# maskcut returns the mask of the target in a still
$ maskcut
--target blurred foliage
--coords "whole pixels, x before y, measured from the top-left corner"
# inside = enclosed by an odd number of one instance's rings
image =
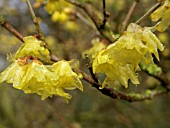
[[[71,128],[70,125],[74,128],[125,128],[123,127],[132,128],[158,128],[162,127],[165,128],[170,127],[169,119],[170,115],[169,106],[170,108],[170,98],[166,95],[154,99],[150,101],[139,102],[135,103],[130,103],[120,100],[114,100],[100,93],[85,82],[84,83],[84,92],[76,91],[72,91],[71,94],[74,98],[67,105],[60,97],[55,97],[42,101],[39,96],[32,94],[26,95],[22,92],[11,87],[11,85],[4,84],[0,86],[0,128],[56,128]],[[70,20],[78,25],[75,31],[67,28],[71,26],[71,27],[75,28],[75,24],[69,25],[66,27],[62,25],[59,21],[51,22],[51,16],[44,9],[43,5],[34,10],[39,19],[42,30],[45,35],[48,46],[51,52],[67,60],[74,59],[79,59],[82,68],[85,72],[89,72],[84,65],[88,61],[82,58],[82,52],[88,49],[92,46],[91,42],[96,36],[96,32],[94,31],[81,20],[76,18],[73,16]],[[28,10],[26,4],[20,0],[0,0],[0,12],[5,15],[6,19],[21,33],[25,36],[36,34],[36,30]],[[120,26],[134,0],[106,0],[107,6],[107,10],[110,15],[108,19],[109,29],[111,29],[113,33],[119,33]],[[11,53],[15,52],[22,43],[15,37],[2,27],[0,27],[0,70],[5,69],[9,63],[5,59],[7,53],[12,52]],[[163,68],[161,69],[169,74],[168,78],[170,78],[170,37],[169,39],[170,31],[168,28],[164,33],[156,33],[165,46],[165,50],[160,55],[160,61],[156,63]],[[140,71],[139,74],[139,80],[142,85],[135,87],[130,84],[128,91],[120,87],[124,92],[141,92],[149,88],[157,88],[160,83],[153,78]],[[156,1],[142,0],[136,10],[130,22],[133,22],[140,18],[148,9],[156,3]],[[78,1],[91,3],[98,16],[102,18],[102,3],[97,0],[76,0]],[[141,24],[143,25],[152,26],[155,25],[149,18]],[[78,8],[74,8],[77,10],[86,18],[85,12]],[[31,0],[34,5],[35,1]]]

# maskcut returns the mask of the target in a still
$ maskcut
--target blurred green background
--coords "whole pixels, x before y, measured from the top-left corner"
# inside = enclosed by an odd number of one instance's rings
[[[5,83],[1,84],[0,89],[0,128],[169,128],[170,126],[170,98],[168,94],[152,99],[154,100],[131,103],[121,100],[114,100],[102,94],[90,85],[83,81],[84,85],[84,89],[83,93],[78,90],[70,91],[73,97],[68,104],[62,99],[58,97],[55,97],[42,101],[38,95],[34,94],[26,95],[22,91],[12,88],[12,86]],[[40,7],[34,11],[41,22],[40,24],[45,35],[50,49],[53,53],[67,60],[74,59],[80,60],[82,70],[88,72],[85,66],[86,60],[82,59],[81,52],[91,47],[91,40],[96,37],[96,33],[78,19],[74,19],[74,21],[77,25],[79,29],[69,29],[69,30],[59,23],[51,21],[50,16],[44,9],[44,7]],[[0,13],[4,15],[9,23],[10,23],[21,33],[25,36],[36,34],[36,30],[26,5],[25,3],[18,0],[0,0]],[[110,26],[114,33],[118,33],[119,24],[121,24],[134,0],[106,0],[107,4],[107,10],[110,14],[109,20]],[[0,71],[4,70],[10,63],[6,59],[7,52],[14,53],[22,43],[15,37],[2,27],[0,27]],[[164,44],[166,46],[164,52],[160,53],[161,60],[159,63],[170,77],[170,50],[169,52],[170,44],[169,42],[170,28],[167,31],[157,35]],[[160,83],[156,80],[143,72],[139,72],[139,78],[141,83],[138,87],[131,85],[127,91],[128,92],[134,91],[137,92],[141,92],[145,89],[155,86],[159,86]],[[152,6],[156,3],[156,0],[149,1],[147,0],[141,0],[130,22],[134,22],[138,19]],[[92,4],[98,14],[102,16],[101,2],[97,0],[93,0]],[[155,24],[149,19],[142,23],[142,25],[151,26]],[[30,0],[33,4],[35,0]],[[84,14],[84,13],[80,10]]]

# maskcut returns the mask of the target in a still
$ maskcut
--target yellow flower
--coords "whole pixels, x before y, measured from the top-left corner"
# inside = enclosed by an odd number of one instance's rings
[[[75,87],[82,89],[81,83],[79,79],[76,77],[76,73],[72,72],[69,71],[72,70],[67,67],[68,66],[63,65],[61,65],[65,67],[57,66],[59,63],[63,61],[58,61],[60,62],[55,63],[52,68],[52,71],[48,70],[44,65],[34,62],[30,63],[26,66],[28,66],[27,72],[23,78],[22,81],[19,86],[14,86],[17,88],[22,90],[26,93],[36,93],[40,95],[41,95],[42,99],[47,99],[45,98],[50,97],[53,95],[57,95],[65,98],[66,99],[70,99],[71,97],[71,95],[65,92],[64,89],[68,89],[71,90],[75,89]],[[73,73],[68,75],[67,73]],[[66,72],[66,70],[65,68],[68,68]],[[64,62],[67,63],[69,62]],[[64,74],[61,74],[62,73]]]
[[[51,14],[51,20],[55,22],[59,22],[62,26],[68,30],[72,31],[76,31],[79,27],[75,22],[70,19],[70,15],[74,15],[75,13],[74,6],[67,2],[63,0],[49,0],[46,5],[45,8],[48,13]]]
[[[136,70],[138,69],[139,65],[140,62],[149,64],[148,63],[152,62],[152,53],[153,53],[159,61],[159,57],[157,49],[161,50],[161,52],[164,48],[162,44],[159,40],[152,32],[150,28],[142,28],[138,25],[133,23],[128,26],[127,30],[115,43],[110,45],[105,49],[99,51],[94,60],[92,65],[94,74],[95,73],[99,73],[100,72],[104,73],[108,76],[107,77],[102,86],[102,88],[106,86],[107,84],[112,83],[114,82],[112,81],[118,80],[123,86],[128,87],[128,80],[131,80],[133,84],[139,84],[139,82],[137,78]]]
[[[67,2],[66,2],[63,0],[49,0],[45,7],[45,8],[48,12],[50,14],[54,13],[56,11],[60,11],[58,12],[64,11],[62,10],[66,7],[72,7],[72,5]]]
[[[48,49],[47,49],[43,46],[41,45],[44,45],[44,42],[41,41],[32,36],[27,36],[29,37],[24,37],[24,44],[19,48],[14,57],[15,59],[22,58],[26,57],[27,56],[35,57],[43,61],[47,61],[46,62],[50,61],[50,53]]]
[[[58,1],[59,0],[49,0],[45,7],[45,9],[49,12],[47,13],[51,14],[55,11],[59,9],[60,9],[60,5]]]
[[[157,21],[161,19],[161,20],[157,27],[157,30],[161,32],[165,31],[169,26],[170,24],[170,0],[165,0],[162,6],[159,7],[156,11],[151,14],[151,17],[152,21]]]
[[[51,71],[54,72],[54,73],[57,78],[55,81],[54,79],[54,83],[56,87],[62,88],[70,90],[77,88],[81,90],[82,91],[83,91],[83,87],[81,82],[79,78],[80,78],[82,77],[78,75],[74,72],[72,70],[70,66],[69,62],[62,60],[58,62],[57,62],[52,65],[52,67]]]
[[[68,20],[69,16],[68,18],[68,15],[64,12],[55,11],[52,15],[51,19],[52,17],[52,21],[56,22],[56,21],[60,22],[64,22]]]
[[[13,64],[12,64],[5,70],[0,74],[0,83],[5,82],[12,83],[14,88],[16,88],[22,90],[26,93],[35,93],[39,95],[40,95],[43,100],[47,98],[48,97],[52,97],[53,95],[57,95],[62,97],[66,99],[70,99],[72,96],[64,91],[65,89],[70,90],[74,90],[72,89],[78,88],[81,90],[83,90],[82,84],[80,80],[80,78],[77,74],[73,72],[69,64],[69,62],[65,61],[60,61],[51,66],[44,66],[40,61],[36,60],[32,60],[32,62],[29,62],[25,63],[25,60],[17,59],[19,60],[15,60]]]
[[[109,79],[114,81],[117,80],[125,87],[128,87],[128,82],[129,78],[134,84],[139,84],[136,73],[135,72],[138,65],[140,56],[135,49],[129,50],[125,48],[126,49],[120,49],[113,45],[113,47],[111,47],[108,49],[100,51],[93,62],[93,72],[96,73],[102,72],[106,74],[108,78],[105,79],[111,78]],[[106,86],[106,84],[105,83],[102,87],[102,88]]]
[[[70,20],[68,20],[62,25],[68,30],[73,31],[77,31],[79,29],[79,25],[75,22]]]
[[[25,73],[22,69],[23,68],[19,65],[17,60],[15,61],[13,62],[15,63],[13,63],[5,70],[0,74],[0,83],[7,81],[9,83],[14,83],[15,85],[21,82],[21,80]],[[16,77],[18,78],[15,78]]]
[[[158,49],[161,51],[162,51],[164,50],[164,46],[163,45],[160,41],[155,35],[156,34],[153,34],[151,30],[148,28],[144,28],[141,40],[147,44],[145,44],[148,48],[149,52],[154,54],[157,59],[159,60],[159,56],[157,48]]]

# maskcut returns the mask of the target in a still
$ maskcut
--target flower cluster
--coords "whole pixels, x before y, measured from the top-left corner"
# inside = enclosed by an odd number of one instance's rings
[[[25,43],[21,46],[15,55],[15,59],[13,63],[5,70],[0,74],[0,83],[5,82],[5,81],[14,85],[12,87],[22,90],[26,93],[36,93],[41,96],[43,100],[54,95],[57,95],[65,98],[66,99],[70,99],[71,95],[65,92],[64,90],[72,90],[76,88],[83,90],[82,84],[80,80],[81,76],[72,71],[71,66],[70,68],[70,63],[67,61],[62,60],[57,62],[52,65],[43,65],[40,59],[42,60],[49,59],[49,51],[45,48],[41,46],[42,42],[31,36],[24,38]]]
[[[165,31],[170,25],[170,0],[165,0],[162,6],[159,7],[156,11],[151,14],[151,17],[152,21],[157,21],[161,19],[161,20],[157,27],[157,30],[161,32]]]
[[[136,70],[138,69],[140,61],[141,62],[147,64],[152,63],[153,61],[152,55],[153,53],[158,60],[159,60],[158,48],[161,52],[164,48],[162,44],[156,36],[152,33],[151,29],[147,27],[143,28],[142,29],[139,25],[132,23],[128,26],[128,27],[126,32],[113,44],[109,45],[106,49],[99,51],[97,55],[96,55],[92,65],[93,69],[93,72],[96,73],[102,72],[106,74],[108,76],[107,77],[103,83],[102,88],[104,87],[111,82],[113,83],[117,79],[123,86],[128,87],[128,82],[129,78],[131,80],[133,84],[139,84],[138,78],[137,77]]]
[[[75,10],[73,6],[67,2],[63,0],[50,0],[46,3],[45,8],[45,9],[51,16],[52,21],[57,22],[58,22],[63,25],[66,29],[75,30],[78,28],[77,24],[71,20],[75,18],[70,19],[72,18],[70,17],[74,17],[73,15],[75,12]],[[36,1],[41,3],[45,1],[46,0],[38,0]]]

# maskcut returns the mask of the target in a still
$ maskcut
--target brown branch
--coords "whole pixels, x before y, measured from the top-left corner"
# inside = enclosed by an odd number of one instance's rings
[[[40,26],[40,25],[35,14],[33,9],[31,5],[29,0],[26,0],[27,5],[29,9],[30,13],[32,17],[32,19],[34,23],[39,34],[41,40],[45,43],[45,38]],[[45,44],[45,45],[46,45],[47,44]]]
[[[53,100],[48,99],[46,103],[47,103],[48,107],[49,111],[50,109],[51,114],[49,116],[53,115],[54,114],[64,125],[68,128],[74,128],[70,122],[65,118],[63,114],[60,114],[60,112],[58,110],[57,111],[53,105],[55,104],[51,101]]]
[[[23,35],[18,32],[11,24],[7,22],[4,16],[0,14],[0,25],[10,32],[12,34],[18,38],[19,40],[23,42]]]
[[[99,23],[97,23],[101,21],[100,20],[97,15],[96,15],[88,4],[81,4],[73,0],[64,0],[71,4],[75,6],[80,8],[86,12],[86,13],[90,18],[96,27],[97,29],[99,27]]]
[[[88,68],[92,78],[97,84],[99,81],[97,77],[93,72],[92,67],[90,67]]]
[[[24,43],[24,39],[23,41],[24,36],[19,32],[9,23],[8,24],[8,20],[7,22],[3,15],[0,15],[0,25],[7,30],[21,41]],[[57,61],[62,60],[60,58],[53,54],[51,54],[51,61]]]
[[[92,21],[94,25],[97,30],[97,35],[99,35],[106,39],[109,43],[112,43],[114,41],[113,38],[106,36],[104,32],[103,33],[103,29],[100,28],[100,27],[102,23],[101,19],[100,19],[94,11],[89,4],[85,3],[86,4],[81,4],[73,0],[64,0],[67,2],[77,7],[82,9],[87,15],[91,20]]]
[[[150,15],[158,8],[161,6],[161,2],[156,3],[148,12],[146,12],[137,22],[136,20],[136,24],[140,24],[141,23]]]
[[[130,9],[123,22],[122,21],[122,25],[120,31],[121,32],[123,32],[127,26],[129,21],[131,17],[135,11],[135,9],[136,9],[139,2],[139,0],[137,1],[138,0],[134,1]]]
[[[104,91],[102,88],[101,92],[106,95],[106,94],[110,94],[106,96],[108,96],[114,99],[120,99],[125,100],[131,102],[135,102],[147,100],[150,100],[157,96],[159,96],[167,93],[167,91],[153,91],[148,94],[126,94],[116,90],[108,88],[104,88]]]
[[[93,30],[94,30],[94,26],[89,22],[90,21],[86,19],[80,12],[76,11],[75,14],[75,16],[79,19],[87,26]]]
[[[84,80],[89,83],[99,91],[103,94],[110,97],[110,98],[115,99],[120,99],[125,100],[130,102],[134,102],[148,100],[152,99],[157,96],[162,95],[168,92],[169,92],[169,90],[155,91],[153,91],[148,94],[147,93],[145,94],[126,94],[115,89],[110,88],[106,87],[102,89],[98,88],[102,86],[101,85],[97,83],[88,75],[80,70],[76,69],[74,69],[75,72],[80,73],[83,75],[83,80]]]
[[[102,24],[101,24],[99,29],[104,29],[105,27],[105,25],[107,21],[107,19],[109,16],[106,11],[106,1],[104,0],[102,0],[103,6],[103,20]]]
[[[170,82],[167,77],[165,73],[166,72],[162,72],[156,75],[150,74],[148,71],[144,70],[142,70],[148,74],[148,75],[153,77],[161,82],[161,86],[167,90],[168,91],[170,91]]]
[[[88,69],[91,76],[93,80],[97,83],[99,83],[99,81],[96,75],[96,74],[93,73],[92,64],[91,58],[90,60],[87,54],[85,54],[86,60],[86,68]]]

